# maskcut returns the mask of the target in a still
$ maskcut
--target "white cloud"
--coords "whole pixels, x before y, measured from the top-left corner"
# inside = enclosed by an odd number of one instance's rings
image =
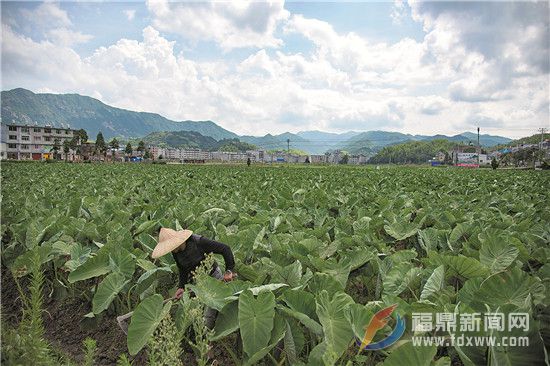
[[[70,46],[87,42],[94,37],[73,29],[74,25],[71,20],[66,10],[61,9],[58,3],[46,1],[37,6],[33,9],[21,9],[22,18],[26,21],[23,26],[28,29],[34,29],[35,32],[41,33],[50,41],[62,46]]]
[[[83,43],[87,42],[93,38],[93,36],[82,33],[78,31],[73,31],[69,29],[65,28],[57,28],[51,30],[47,32],[47,36],[55,43],[65,46],[71,46],[75,44]]]
[[[57,3],[51,2],[44,2],[32,10],[22,9],[21,12],[24,18],[31,23],[45,27],[68,27],[73,25],[66,11],[61,9]]]
[[[135,9],[127,9],[129,10],[124,10],[124,13],[129,21],[132,21],[134,19],[136,11]]]
[[[160,30],[181,35],[195,41],[203,40],[216,42],[222,49],[227,50],[244,47],[280,47],[284,41],[275,37],[274,33],[279,23],[288,18],[289,14],[284,8],[284,1],[257,2],[253,1],[193,2],[171,3],[165,0],[149,0],[146,5],[153,16],[153,25]]]
[[[525,21],[509,25],[517,30],[516,36],[499,38],[499,46],[476,45],[462,27],[476,27],[477,21],[471,20],[470,10],[439,10],[436,14],[411,3],[412,15],[426,28],[426,36],[420,41],[406,38],[394,43],[375,42],[352,32],[340,33],[329,23],[296,14],[290,17],[265,4],[255,5],[266,11],[255,24],[249,13],[253,4],[235,5],[224,3],[198,4],[157,2],[147,4],[154,16],[154,25],[144,28],[141,39],[121,39],[113,44],[96,49],[90,57],[83,58],[70,48],[79,37],[63,41],[61,33],[51,33],[47,40],[39,42],[15,33],[9,26],[3,24],[3,87],[26,87],[36,91],[73,92],[99,97],[105,103],[134,110],[156,112],[172,119],[214,120],[222,126],[240,134],[260,134],[315,129],[334,131],[378,129],[395,130],[418,134],[459,133],[480,125],[485,132],[514,136],[528,135],[549,120],[549,83],[543,60],[549,49],[539,46],[540,56],[531,51],[528,59],[524,53],[548,37],[536,18],[533,24]],[[216,41],[223,49],[257,46],[261,49],[252,51],[240,61],[228,61],[223,58],[207,61],[194,61],[175,51],[176,43],[170,38],[171,31],[198,40]],[[274,48],[289,34],[300,34],[312,43],[313,50],[306,53],[292,53]],[[281,22],[285,23],[281,40],[275,37],[274,29]],[[199,15],[213,15],[208,24]],[[495,33],[503,25],[491,25]]]

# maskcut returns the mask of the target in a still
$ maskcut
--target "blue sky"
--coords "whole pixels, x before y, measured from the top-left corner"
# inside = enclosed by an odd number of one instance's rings
[[[222,126],[237,133],[255,135],[315,129],[334,132],[378,129],[422,134],[457,133],[480,126],[484,132],[514,137],[528,135],[549,124],[549,20],[548,3],[486,3],[330,2],[148,2],[2,2],[2,90],[24,87],[37,92],[78,93],[95,97],[110,105],[135,110],[156,112],[175,120],[213,120]]]

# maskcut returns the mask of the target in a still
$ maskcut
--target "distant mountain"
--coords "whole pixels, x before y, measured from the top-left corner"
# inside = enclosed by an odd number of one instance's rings
[[[206,150],[214,143],[204,138],[209,137],[213,140],[234,139],[268,150],[287,150],[287,140],[290,140],[290,148],[304,151],[311,154],[322,154],[330,150],[341,149],[354,154],[361,153],[371,156],[386,146],[398,144],[409,141],[430,141],[436,139],[442,139],[457,143],[477,143],[476,133],[466,132],[453,136],[438,135],[432,136],[414,135],[395,132],[380,131],[333,133],[318,131],[302,131],[295,134],[287,132],[278,135],[252,136],[240,136],[223,128],[211,121],[173,121],[154,113],[136,112],[109,106],[96,99],[76,94],[36,94],[28,90],[20,88],[1,92],[1,118],[3,123],[49,124],[56,127],[69,126],[76,129],[84,128],[92,140],[100,130],[106,139],[117,136],[126,139],[147,136],[148,140],[163,142],[171,146],[204,146]],[[486,147],[511,142],[507,137],[480,135],[480,143]],[[232,141],[232,148],[241,149],[247,147]],[[195,132],[200,135],[182,133],[168,134],[175,131]]]
[[[161,131],[159,132],[153,132],[141,138],[133,139],[129,141],[133,144],[131,145],[137,144],[138,140],[143,140],[146,145],[152,145],[164,147],[185,148],[200,148],[205,150],[209,150],[218,146],[218,141],[210,136],[206,136],[194,131]]]
[[[236,152],[256,149],[257,147],[254,145],[239,141],[238,139],[223,139],[218,141],[210,136],[206,136],[194,131],[161,131],[151,133],[144,137],[130,140],[133,146],[138,144],[139,140],[143,140],[146,145],[151,145],[164,147],[183,148],[198,148],[204,150],[219,150]]]
[[[307,152],[312,153],[310,148],[314,147],[311,142],[295,134],[287,132],[279,135],[274,135],[268,134],[262,137],[252,136],[240,136],[239,138],[240,140],[257,146],[266,150],[287,150],[288,145],[286,140],[290,140],[290,148],[295,149],[303,150]]]
[[[444,140],[455,143],[469,144],[470,142],[477,145],[477,134],[466,132],[454,136],[438,135],[430,136],[405,134],[397,132],[377,131],[368,131],[356,135],[339,145],[339,149],[347,151],[353,154],[357,154],[361,153],[367,155],[372,155],[382,149],[383,147],[393,145],[415,141],[423,141]],[[512,140],[504,137],[488,135],[480,135],[480,144],[485,147],[490,147],[501,143],[505,143]]]
[[[432,139],[434,140],[414,141],[409,141],[398,144],[385,146],[367,161],[374,164],[395,163],[418,164],[426,163],[435,156],[438,152],[451,150],[455,144],[453,142],[446,139]]]
[[[299,131],[296,135],[310,141],[304,150],[309,151],[315,154],[322,154],[328,150],[332,150],[336,148],[343,142],[361,133],[360,132],[352,131],[347,132],[343,133],[332,133],[313,130],[315,131]]]
[[[69,126],[75,129],[85,129],[92,140],[100,130],[107,139],[115,136],[127,138],[144,136],[154,131],[194,131],[218,140],[226,138],[237,138],[236,134],[224,129],[211,121],[185,121],[179,122],[173,121],[154,113],[136,112],[109,106],[96,99],[76,94],[36,94],[28,90],[20,88],[1,92],[1,112],[2,122],[8,123],[12,122],[43,125],[48,124],[56,127]]]

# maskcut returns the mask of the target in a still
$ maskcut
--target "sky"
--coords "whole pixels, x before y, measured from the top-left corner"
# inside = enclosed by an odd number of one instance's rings
[[[417,134],[455,134],[481,127],[481,132],[514,138],[535,134],[540,127],[550,127],[550,2],[416,2],[410,1],[378,2],[306,2],[262,1],[170,2],[157,0],[144,2],[1,2],[2,36],[1,53],[2,91],[22,87],[38,93],[76,93],[96,98],[109,105],[137,111],[155,112],[174,120],[211,120],[229,130],[242,135],[257,135],[314,130],[333,132],[383,130]]]

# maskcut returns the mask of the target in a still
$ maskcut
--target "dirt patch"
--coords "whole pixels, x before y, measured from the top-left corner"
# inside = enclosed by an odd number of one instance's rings
[[[83,316],[91,311],[91,305],[86,299],[76,298],[69,298],[59,302],[44,295],[44,307],[45,311],[43,316],[45,331],[45,337],[52,346],[79,364],[84,360],[84,350],[83,341],[88,337],[96,339],[97,347],[95,365],[115,365],[121,354],[125,353],[128,358],[136,366],[147,364],[147,356],[145,351],[141,351],[134,357],[127,354],[126,336],[118,326],[115,315],[103,314],[94,325]],[[22,302],[15,282],[9,270],[2,264],[1,269],[1,302],[2,326],[16,327],[21,319]],[[213,356],[215,360],[212,365],[229,365],[233,363],[226,351],[220,344],[214,344]],[[184,345],[184,353],[181,358],[184,365],[196,365],[195,357],[189,345]],[[21,287],[26,289],[28,278],[20,278]],[[45,288],[45,294],[49,291]]]
[[[97,344],[96,365],[114,365],[122,352],[127,354],[126,343],[126,337],[117,324],[115,316],[104,316],[95,327],[83,323],[84,315],[91,311],[91,305],[85,299],[73,298],[62,301],[55,301],[44,296],[44,307],[45,311],[43,316],[45,331],[45,338],[56,348],[78,363],[82,362],[84,357],[83,346],[83,341],[88,337],[95,339]],[[1,290],[2,300],[1,304],[2,318],[3,325],[16,327],[21,317],[22,304],[18,290],[10,271],[2,265]],[[147,358],[145,352],[141,352],[134,357],[127,355],[130,360],[134,360],[134,365],[145,365]],[[20,280],[22,288],[26,288],[26,277]]]

